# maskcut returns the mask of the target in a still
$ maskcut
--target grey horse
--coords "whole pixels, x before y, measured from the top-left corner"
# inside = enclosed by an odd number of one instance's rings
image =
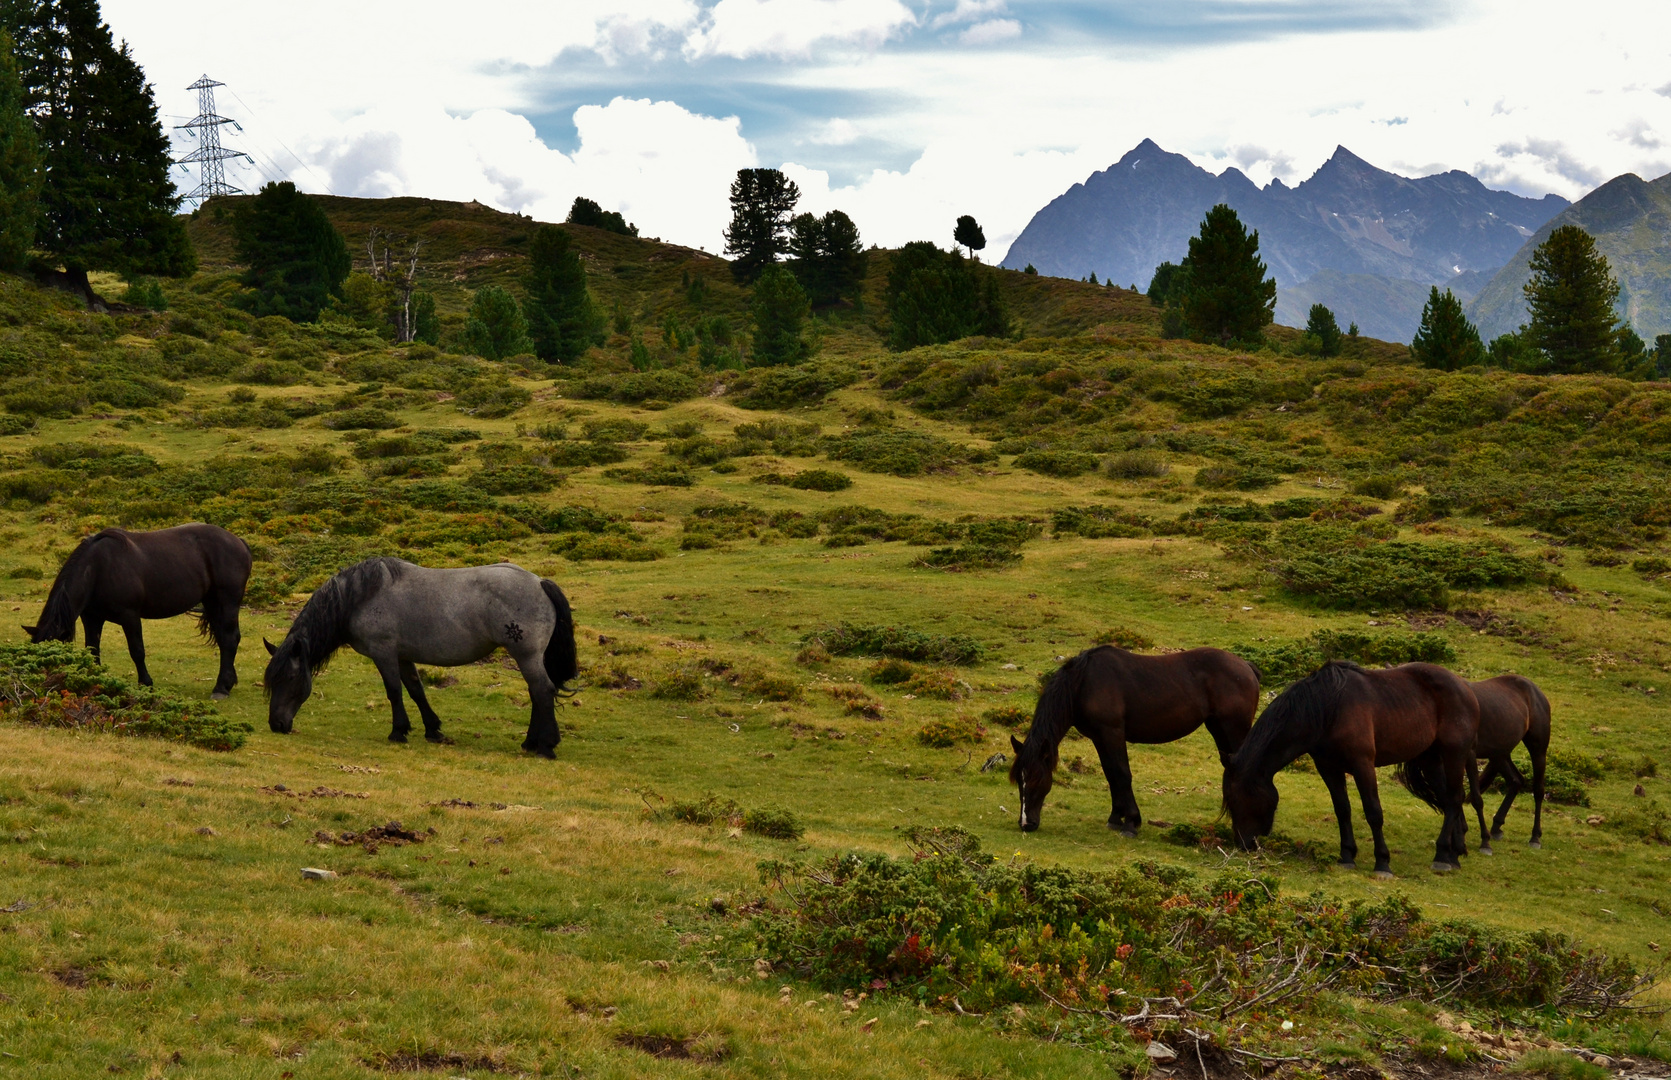
[[[560,736],[553,706],[564,685],[579,675],[570,604],[556,585],[510,563],[458,569],[430,569],[391,557],[376,557],[343,569],[317,590],[297,616],[281,646],[263,641],[271,655],[264,681],[269,700],[269,726],[275,733],[290,734],[296,713],[311,694],[314,677],[345,644],[374,662],[382,678],[394,718],[390,741],[405,743],[411,726],[401,693],[403,685],[418,705],[429,741],[442,742],[441,721],[427,700],[415,665],[458,666],[472,663],[503,647],[516,662],[527,684],[533,706],[523,749],[553,759]]]

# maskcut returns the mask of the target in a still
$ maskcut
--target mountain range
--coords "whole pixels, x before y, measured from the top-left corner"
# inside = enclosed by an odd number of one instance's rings
[[[1448,287],[1466,299],[1484,286],[1544,225],[1570,205],[1556,194],[1534,199],[1492,189],[1460,170],[1411,179],[1375,167],[1341,146],[1311,177],[1291,188],[1278,178],[1261,188],[1235,167],[1216,175],[1146,139],[1115,164],[1077,184],[1036,213],[1001,263],[1016,270],[1030,264],[1043,274],[1079,278],[1095,272],[1100,279],[1145,287],[1159,262],[1182,260],[1206,210],[1220,201],[1233,207],[1247,226],[1260,232],[1260,251],[1279,287],[1277,321],[1302,326],[1311,302],[1327,303],[1342,324],[1355,320],[1366,335],[1406,341],[1414,334],[1430,285]]]

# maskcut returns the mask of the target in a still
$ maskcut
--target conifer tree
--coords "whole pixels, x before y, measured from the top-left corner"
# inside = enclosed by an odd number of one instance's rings
[[[297,322],[315,322],[321,310],[342,294],[352,265],[345,241],[313,198],[299,191],[291,181],[266,184],[254,198],[240,204],[233,216],[233,230],[240,259],[247,268],[242,281],[254,291],[242,299],[241,305],[258,316],[279,315]]]
[[[731,187],[730,200],[733,215],[731,224],[725,231],[725,254],[737,256],[732,265],[733,275],[741,282],[751,282],[788,250],[788,233],[790,216],[799,199],[799,188],[778,169],[741,169]]]
[[[531,351],[527,323],[515,298],[506,290],[497,286],[484,286],[474,297],[464,332],[464,344],[474,353],[488,360],[498,361]]]
[[[24,96],[15,61],[11,36],[0,26],[0,270],[16,271],[24,266],[33,241],[38,211],[39,164],[34,128],[24,109]]]
[[[42,169],[36,247],[63,263],[70,286],[94,303],[87,273],[106,269],[128,275],[154,274],[181,276],[195,270],[196,260],[182,222],[175,215],[180,201],[170,177],[170,145],[158,118],[153,92],[127,46],[117,46],[95,0],[38,0],[32,3],[9,3],[4,10],[16,43],[26,108],[35,123]]]
[[[440,335],[440,323],[433,294],[428,292],[415,293],[413,300],[413,340],[433,346],[438,344]]]
[[[954,243],[962,245],[969,250],[971,257],[986,246],[984,232],[974,217],[970,215],[963,215],[957,218],[954,229]]]
[[[763,271],[754,286],[750,311],[753,328],[753,362],[757,367],[798,363],[809,354],[809,346],[802,336],[802,327],[810,309],[808,296],[792,273],[783,267],[771,266]]]
[[[1462,304],[1448,288],[1442,295],[1436,286],[1430,289],[1430,296],[1424,308],[1420,325],[1410,347],[1413,358],[1427,367],[1449,371],[1483,363],[1487,354],[1477,330],[1466,317]]]
[[[930,242],[909,242],[891,258],[886,295],[891,319],[890,346],[898,351],[977,335],[1000,336],[1008,333],[1008,318],[997,284],[996,274],[964,259],[959,253],[942,251]]]
[[[1321,303],[1316,303],[1309,309],[1307,325],[1305,329],[1306,335],[1316,339],[1319,352],[1323,357],[1333,357],[1339,355],[1341,349],[1342,335],[1333,312]]]
[[[529,248],[529,268],[524,280],[525,298],[523,308],[535,352],[541,359],[554,363],[573,361],[583,355],[590,346],[603,343],[606,318],[589,295],[585,268],[578,252],[573,249],[568,231],[551,225],[542,225],[535,233]]]
[[[1523,287],[1530,317],[1524,337],[1529,345],[1544,352],[1556,373],[1610,372],[1618,369],[1621,362],[1619,320],[1615,311],[1621,291],[1605,257],[1597,251],[1592,237],[1580,227],[1569,225],[1556,228],[1531,256],[1531,278]]]
[[[862,284],[867,258],[856,226],[843,211],[832,210],[820,218],[809,213],[796,216],[790,224],[789,252],[792,257],[790,268],[808,294],[810,302],[816,306],[827,306],[845,299],[857,300]]]
[[[1275,279],[1266,277],[1266,266],[1258,256],[1258,233],[1247,231],[1232,208],[1220,203],[1207,212],[1197,237],[1190,238],[1186,264],[1189,269],[1189,287],[1181,302],[1183,321],[1189,337],[1196,341],[1223,344],[1257,342],[1273,319],[1276,293]]]

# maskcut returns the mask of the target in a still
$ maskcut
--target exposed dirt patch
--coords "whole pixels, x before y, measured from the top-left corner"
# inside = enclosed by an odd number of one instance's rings
[[[95,978],[94,973],[86,969],[70,966],[64,966],[50,972],[51,977],[65,987],[78,990],[85,989],[93,983]]]
[[[436,835],[433,828],[422,834],[407,829],[398,821],[390,821],[386,825],[376,826],[359,833],[346,831],[338,833],[321,830],[316,831],[310,842],[323,845],[346,846],[362,846],[367,853],[374,853],[382,846],[397,847],[424,842],[427,836]]]
[[[368,792],[348,792],[323,786],[319,786],[309,791],[294,791],[281,784],[276,784],[271,786],[259,788],[264,792],[286,798],[295,799],[339,798],[366,799],[370,797]]]
[[[449,1052],[430,1051],[418,1053],[402,1053],[381,1057],[363,1062],[369,1067],[383,1072],[404,1073],[462,1070],[484,1071],[497,1073],[509,1071],[509,1066],[498,1057],[453,1051]]]
[[[727,1048],[723,1040],[715,1036],[705,1035],[683,1038],[657,1035],[624,1033],[615,1037],[615,1042],[619,1045],[637,1050],[659,1059],[689,1060],[707,1063],[717,1063],[727,1055]]]

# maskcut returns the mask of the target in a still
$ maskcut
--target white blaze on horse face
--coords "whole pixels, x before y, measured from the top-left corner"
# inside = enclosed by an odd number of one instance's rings
[[[1025,783],[1024,779],[1018,781],[1018,787],[1020,799],[1019,808],[1019,827],[1025,829],[1027,823],[1026,808]]]

